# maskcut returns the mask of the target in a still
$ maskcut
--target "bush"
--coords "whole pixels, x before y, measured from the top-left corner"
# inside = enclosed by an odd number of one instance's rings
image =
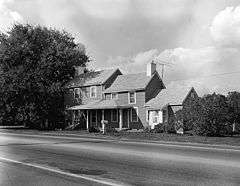
[[[215,93],[211,95],[208,95],[202,98],[197,106],[193,106],[194,113],[195,113],[193,125],[193,130],[197,135],[212,136],[220,136],[227,135],[231,134],[231,125],[229,121],[230,120],[229,115],[229,109],[226,97],[222,95],[216,94]]]
[[[159,124],[155,125],[154,129],[151,130],[152,133],[162,133],[166,130],[163,129],[165,128],[163,124]]]
[[[99,133],[100,131],[101,130],[97,127],[92,126],[89,128],[89,132],[92,133]]]

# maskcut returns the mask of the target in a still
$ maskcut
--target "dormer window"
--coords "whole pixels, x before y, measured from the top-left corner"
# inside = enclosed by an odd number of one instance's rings
[[[97,91],[96,86],[92,86],[91,88],[90,86],[90,98],[96,98],[97,96]]]
[[[112,93],[111,95],[111,99],[117,99],[118,98],[118,94],[116,93]]]
[[[77,99],[81,97],[81,93],[80,88],[75,88],[74,91],[74,98]]]
[[[136,92],[129,92],[129,103],[131,104],[135,104],[136,102]]]

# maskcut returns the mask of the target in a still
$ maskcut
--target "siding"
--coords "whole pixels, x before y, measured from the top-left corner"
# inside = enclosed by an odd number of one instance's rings
[[[129,104],[128,97],[129,92],[124,92],[118,93],[118,99],[122,105],[128,105],[134,107],[138,107],[138,122],[131,122],[131,119],[129,124],[130,126],[130,128],[139,129],[146,127],[148,125],[146,121],[146,108],[144,107],[145,103],[145,91],[137,91],[136,94],[136,103],[134,104]]]
[[[78,99],[76,99],[74,98],[74,89],[72,89],[73,91],[69,91],[70,89],[66,89],[65,92],[64,98],[65,106],[71,107],[72,106],[82,104],[86,104],[89,102],[96,100],[102,99],[103,97],[103,91],[110,86],[111,86],[114,81],[117,77],[118,75],[122,74],[118,69],[116,72],[111,75],[104,85],[96,85],[97,89],[97,94],[96,98],[90,98],[90,88],[91,86],[80,87],[76,87],[76,88],[80,88],[82,93],[82,97]]]
[[[70,91],[70,89],[66,89],[65,92],[64,98],[65,104],[65,106],[72,106],[76,105],[85,104],[92,101],[102,99],[102,85],[97,85],[96,87],[97,91],[97,95],[96,98],[90,98],[90,86],[78,88],[82,89],[81,90],[81,98],[75,99],[74,97],[74,89],[72,89],[73,91]]]

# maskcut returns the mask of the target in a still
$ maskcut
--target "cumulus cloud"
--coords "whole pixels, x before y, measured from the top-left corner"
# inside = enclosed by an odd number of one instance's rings
[[[23,21],[23,19],[21,15],[16,11],[13,10],[9,8],[8,7],[9,4],[13,3],[13,0],[0,0],[0,31],[6,32],[11,26],[14,22],[19,22]]]
[[[211,32],[211,34],[214,40],[221,45],[226,46],[240,46],[240,6],[236,6],[238,7],[228,7],[218,13],[213,20],[212,24],[210,28]]]

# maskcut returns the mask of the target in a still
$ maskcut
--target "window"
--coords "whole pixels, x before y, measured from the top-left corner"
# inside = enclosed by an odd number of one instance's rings
[[[132,104],[136,103],[136,93],[134,92],[129,92],[129,103]]]
[[[158,111],[153,111],[153,123],[158,123],[159,114]]]
[[[138,109],[139,108],[135,107],[131,109],[131,121],[133,122],[137,122],[138,120]]]
[[[195,98],[195,95],[192,91],[191,94],[191,98]]]
[[[112,93],[111,96],[112,99],[117,99],[118,98],[118,94],[116,93]]]
[[[96,86],[92,86],[91,88],[90,86],[90,97],[92,98],[96,98]]]
[[[111,121],[113,122],[117,122],[118,118],[118,114],[117,111],[119,110],[115,109],[113,110],[111,110]]]
[[[91,119],[92,123],[96,123],[97,115],[97,111],[95,110],[92,111],[92,115]]]
[[[110,100],[111,98],[111,94],[110,93],[106,93],[105,96],[105,97],[106,100]]]
[[[77,99],[81,97],[81,93],[80,88],[75,88],[74,91],[74,98]]]

